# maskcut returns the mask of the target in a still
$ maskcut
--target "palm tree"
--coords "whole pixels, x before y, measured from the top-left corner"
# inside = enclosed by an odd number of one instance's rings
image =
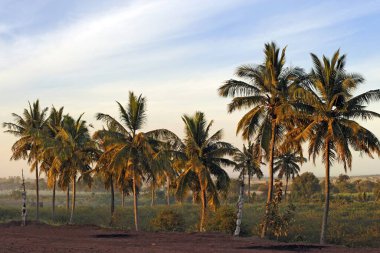
[[[60,186],[68,188],[71,180],[72,186],[72,192],[71,211],[69,223],[73,223],[73,216],[75,211],[76,199],[76,181],[82,179],[89,184],[91,183],[91,179],[90,175],[91,169],[90,164],[94,159],[96,151],[97,152],[94,141],[90,137],[88,128],[86,124],[86,121],[82,120],[83,113],[76,121],[70,115],[65,115],[63,119],[62,126],[58,128],[54,138],[45,140],[46,149],[54,154],[54,159],[52,163],[52,170],[59,171],[59,178]]]
[[[222,166],[234,166],[236,163],[224,157],[227,155],[234,155],[237,149],[228,143],[220,141],[222,137],[222,129],[210,136],[210,131],[213,121],[207,122],[204,113],[200,112],[196,112],[193,116],[185,115],[181,118],[185,124],[185,146],[184,150],[186,154],[187,160],[184,172],[179,176],[177,184],[177,195],[181,200],[186,191],[191,185],[193,180],[196,179],[200,187],[201,203],[201,208],[200,231],[204,231],[204,227],[206,219],[207,202],[214,208],[219,205],[219,199],[218,194],[222,192],[227,192],[230,180],[228,175]],[[212,177],[216,178],[215,182]]]
[[[36,180],[36,220],[39,221],[39,169],[38,167],[41,150],[40,138],[46,125],[47,116],[46,116],[48,108],[41,108],[38,100],[31,105],[29,102],[29,108],[25,109],[22,116],[15,113],[11,113],[14,119],[14,123],[10,122],[3,123],[3,127],[7,128],[6,132],[14,135],[19,138],[12,146],[12,153],[11,160],[27,159],[28,162],[31,166],[31,171],[35,170]]]
[[[232,101],[228,106],[228,111],[232,112],[239,109],[250,109],[238,123],[237,129],[237,133],[242,133],[244,139],[249,140],[253,137],[258,141],[265,152],[265,158],[269,161],[268,166],[269,178],[267,204],[271,202],[273,195],[273,166],[275,147],[284,130],[282,123],[286,119],[292,114],[294,105],[291,102],[293,92],[299,88],[304,75],[302,69],[298,68],[285,68],[285,47],[280,54],[280,50],[274,42],[265,44],[264,52],[265,56],[264,62],[259,65],[242,65],[236,70],[236,75],[246,81],[231,79],[227,81],[219,89],[219,95],[226,97],[233,97]],[[262,238],[266,233],[266,220],[262,230]],[[269,212],[268,207],[265,212]]]
[[[298,163],[302,164],[302,163],[308,161],[303,156],[297,155],[297,152],[286,152],[282,154],[279,154],[281,155],[275,157],[274,166],[274,173],[279,172],[278,177],[279,179],[283,178],[284,175],[286,180],[285,186],[284,199],[286,200],[288,184],[289,178],[293,178],[292,179],[299,174],[300,170]]]
[[[178,176],[178,166],[181,161],[185,156],[183,152],[184,146],[182,142],[177,138],[170,141],[161,140],[164,142],[159,145],[158,146],[156,158],[158,162],[153,164],[152,168],[153,176],[152,178],[153,186],[162,185],[166,184],[166,202],[169,207],[170,205],[170,192],[171,186],[176,180]],[[153,195],[152,200],[153,202]]]
[[[134,220],[136,232],[138,230],[138,205],[137,201],[138,189],[141,185],[143,180],[148,176],[154,176],[151,172],[151,167],[154,162],[154,158],[157,154],[157,146],[160,142],[156,140],[160,137],[167,139],[174,139],[178,138],[174,134],[167,130],[163,129],[154,130],[149,132],[142,132],[141,130],[146,120],[146,99],[141,95],[137,97],[133,92],[129,92],[129,98],[127,106],[123,107],[119,102],[117,102],[120,114],[120,122],[108,114],[98,113],[96,118],[105,122],[111,129],[106,131],[104,130],[97,131],[93,136],[105,139],[105,145],[110,148],[104,153],[111,156],[109,165],[113,170],[118,171],[120,179],[127,181],[131,179],[133,183],[134,211]]]
[[[104,140],[100,139],[98,139],[99,153],[100,153],[98,158],[97,161],[94,171],[101,176],[103,183],[104,181],[104,186],[106,190],[110,190],[111,194],[111,205],[110,209],[111,213],[111,221],[112,223],[112,218],[114,214],[115,206],[115,190],[114,192],[115,179],[117,176],[115,171],[109,166],[111,159],[110,154],[106,152],[106,151],[108,147],[104,145]]]
[[[43,149],[42,147],[41,162],[41,171],[44,171],[47,176],[47,186],[53,189],[52,204],[52,216],[54,219],[55,213],[55,206],[56,192],[57,178],[60,172],[56,170],[51,166],[54,160],[54,153],[50,152],[50,148],[44,148],[46,143],[42,143]],[[55,138],[56,133],[58,132],[60,127],[62,127],[63,119],[63,107],[57,110],[54,106],[51,109],[49,117],[47,121],[47,126],[44,135],[47,135],[48,138]]]
[[[364,153],[371,157],[373,153],[380,155],[380,142],[374,134],[356,122],[355,119],[365,120],[380,117],[380,114],[366,109],[366,105],[370,102],[380,100],[380,90],[371,90],[356,96],[352,94],[358,85],[364,81],[363,77],[357,74],[350,74],[345,71],[345,55],[341,56],[339,50],[334,53],[331,60],[324,56],[320,60],[316,55],[311,54],[314,66],[309,77],[311,85],[309,89],[303,92],[304,116],[307,120],[307,124],[301,129],[295,129],[293,135],[298,132],[297,140],[304,141],[309,140],[309,146],[308,151],[314,162],[317,155],[322,154],[322,158],[325,165],[325,202],[320,241],[321,245],[326,242],[326,237],[329,207],[330,187],[330,167],[335,160],[343,163],[345,170],[352,168],[352,156],[350,147],[357,151]]]
[[[243,151],[238,151],[234,157],[234,161],[236,162],[236,167],[235,165],[234,171],[239,171],[240,173],[240,178],[244,178],[245,175],[248,175],[248,203],[250,202],[251,192],[250,194],[251,178],[256,175],[258,179],[262,178],[263,174],[260,168],[261,163],[258,149],[258,145],[254,145],[250,142],[248,142],[248,146],[243,145]]]

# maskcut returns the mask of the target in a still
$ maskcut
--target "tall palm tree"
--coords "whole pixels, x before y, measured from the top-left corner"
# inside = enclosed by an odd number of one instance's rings
[[[357,119],[365,120],[380,117],[380,114],[366,109],[366,105],[371,102],[380,100],[380,90],[372,90],[353,97],[353,93],[357,86],[364,81],[363,77],[357,74],[353,74],[345,72],[345,55],[341,56],[339,50],[334,53],[331,60],[324,56],[320,60],[316,55],[311,54],[314,65],[309,77],[311,85],[309,89],[303,91],[304,113],[303,117],[307,119],[307,123],[302,129],[295,129],[293,135],[298,132],[297,139],[301,141],[309,141],[309,146],[308,150],[314,161],[319,154],[322,154],[322,158],[325,165],[325,202],[320,241],[323,245],[326,241],[326,237],[329,207],[330,187],[330,168],[334,161],[342,162],[345,170],[352,168],[352,156],[350,147],[357,151],[364,153],[371,157],[374,154],[380,155],[380,142],[374,134],[355,121]]]
[[[250,202],[251,192],[250,194],[251,178],[256,175],[258,179],[262,178],[263,174],[260,168],[261,163],[258,149],[259,147],[250,142],[248,142],[248,146],[243,145],[243,151],[238,151],[234,157],[234,160],[236,163],[234,170],[240,172],[240,178],[244,178],[245,175],[248,175],[248,203]]]
[[[47,115],[48,108],[41,108],[38,100],[32,104],[29,103],[29,108],[24,110],[23,114],[19,115],[15,113],[11,113],[14,119],[14,122],[7,122],[3,123],[3,127],[7,128],[6,132],[14,135],[19,138],[12,146],[12,153],[11,160],[27,159],[28,162],[31,166],[31,171],[35,170],[36,180],[36,220],[39,221],[39,159],[41,151],[41,147],[40,138],[46,125]]]
[[[232,79],[225,82],[219,89],[219,95],[226,97],[233,97],[232,101],[228,106],[228,111],[232,112],[239,109],[250,109],[238,123],[237,129],[237,133],[241,132],[244,139],[249,140],[253,137],[258,141],[265,152],[265,157],[268,162],[268,169],[269,179],[267,201],[268,205],[271,201],[273,196],[273,166],[275,147],[284,130],[282,122],[292,114],[294,105],[291,102],[292,94],[299,88],[304,75],[303,70],[299,68],[285,68],[285,48],[281,51],[274,42],[265,44],[264,52],[265,56],[264,62],[259,65],[243,65],[238,68],[235,74],[244,81]],[[266,220],[262,230],[262,238],[266,233]],[[269,211],[267,207],[266,212]]]
[[[42,143],[41,164],[41,169],[47,176],[47,183],[48,187],[53,189],[52,204],[52,216],[54,219],[55,213],[55,206],[56,192],[57,178],[60,172],[53,168],[52,165],[54,158],[54,153],[48,148],[44,148],[46,143]],[[63,119],[63,107],[59,108],[58,110],[53,106],[51,109],[44,135],[47,135],[47,138],[55,138],[56,133],[58,132],[60,127],[62,127]]]
[[[176,180],[179,174],[177,170],[178,166],[181,161],[178,159],[183,159],[185,156],[183,152],[184,146],[180,139],[176,138],[171,141],[164,142],[159,145],[157,149],[157,154],[156,158],[158,162],[153,164],[152,168],[153,174],[152,181],[155,182],[154,185],[166,185],[166,202],[169,207],[170,205],[170,198],[171,186]]]
[[[97,160],[95,169],[94,170],[97,174],[101,176],[103,183],[104,181],[104,186],[106,190],[110,190],[111,194],[111,205],[110,209],[111,213],[111,221],[112,223],[112,218],[114,214],[115,206],[115,192],[114,188],[115,184],[115,179],[117,175],[113,168],[109,166],[111,158],[110,154],[106,152],[106,151],[108,147],[104,145],[104,140],[100,139],[97,139],[99,148],[99,156]]]
[[[194,116],[185,115],[181,118],[185,124],[185,138],[184,142],[185,146],[184,150],[186,154],[187,160],[184,172],[179,176],[177,184],[177,196],[181,199],[186,191],[191,185],[195,178],[200,188],[201,202],[201,208],[200,231],[204,231],[204,227],[206,219],[207,203],[216,208],[219,204],[219,193],[227,191],[230,180],[228,175],[222,166],[235,166],[234,162],[224,156],[229,155],[234,155],[237,149],[230,144],[221,141],[222,135],[222,129],[211,135],[210,131],[213,121],[207,122],[204,113],[200,112],[196,112]],[[215,182],[212,177],[216,178]]]
[[[96,118],[105,122],[113,130],[101,130],[96,132],[93,136],[105,139],[105,145],[110,148],[104,154],[109,154],[111,158],[109,166],[116,171],[123,172],[118,174],[122,180],[132,180],[133,184],[134,210],[134,220],[136,232],[138,230],[138,187],[140,187],[144,179],[149,176],[154,176],[151,172],[151,167],[157,152],[157,146],[159,137],[167,139],[173,139],[178,138],[172,133],[165,129],[160,129],[147,132],[141,132],[142,128],[146,120],[146,100],[142,95],[136,96],[133,92],[129,92],[128,106],[124,107],[117,101],[120,114],[120,122],[108,114],[98,113]]]
[[[70,115],[65,115],[61,126],[56,133],[54,139],[46,140],[45,141],[47,149],[54,154],[54,159],[51,166],[53,170],[59,171],[59,177],[60,185],[64,187],[69,185],[70,180],[72,185],[72,192],[71,211],[69,223],[73,223],[73,218],[75,210],[76,200],[76,181],[82,179],[90,184],[91,182],[90,174],[91,169],[90,165],[94,159],[95,155],[97,151],[94,142],[90,136],[86,121],[82,120],[83,113],[76,121]]]
[[[302,163],[308,161],[304,157],[297,154],[297,152],[287,152],[275,157],[274,166],[274,173],[278,172],[278,178],[282,179],[285,175],[286,182],[285,184],[284,199],[286,200],[288,184],[289,178],[295,179],[293,178],[298,175],[300,171],[299,163],[302,164]]]

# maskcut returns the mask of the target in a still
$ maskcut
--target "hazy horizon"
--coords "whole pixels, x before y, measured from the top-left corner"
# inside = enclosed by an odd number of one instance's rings
[[[181,117],[184,113],[191,114],[198,110],[205,112],[207,119],[215,121],[212,131],[224,128],[224,139],[241,148],[244,141],[235,134],[236,124],[244,111],[228,114],[227,105],[231,100],[217,96],[217,89],[225,80],[233,78],[236,67],[246,63],[259,64],[263,59],[263,47],[266,42],[274,41],[281,47],[287,46],[287,66],[299,66],[309,71],[311,67],[310,53],[329,56],[338,48],[347,55],[347,71],[361,73],[367,81],[359,87],[358,92],[379,88],[380,51],[376,50],[380,41],[380,35],[375,32],[380,22],[380,1],[312,1],[282,1],[270,6],[270,15],[266,2],[238,0],[224,1],[171,1],[167,0],[149,1],[91,1],[91,5],[84,1],[56,1],[48,0],[26,1],[0,1],[0,87],[1,91],[0,122],[12,122],[11,113],[21,114],[28,104],[38,99],[43,107],[65,107],[65,112],[76,117],[84,112],[84,118],[97,129],[103,125],[94,118],[95,113],[102,112],[118,117],[116,101],[126,104],[129,90],[147,97],[147,120],[146,129],[166,128],[183,137],[183,125]],[[0,177],[19,176],[23,167],[27,177],[34,177],[25,161],[10,161],[11,146],[17,138],[3,132],[3,127],[0,136]],[[379,158],[372,159],[354,152],[352,170],[348,175],[367,175],[380,174]],[[310,171],[319,176],[324,176],[324,168],[319,158],[317,164],[306,163],[300,172]],[[380,138],[380,119],[361,123]],[[342,165],[335,163],[331,172],[332,177],[344,172]],[[369,108],[380,113],[380,103],[374,103]]]

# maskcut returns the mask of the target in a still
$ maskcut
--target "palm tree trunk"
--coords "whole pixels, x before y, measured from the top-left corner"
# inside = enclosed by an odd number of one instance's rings
[[[166,186],[167,190],[166,192],[167,201],[167,205],[170,206],[170,179],[168,175],[167,177],[167,188]]]
[[[327,223],[328,221],[329,204],[330,192],[330,159],[329,161],[330,141],[326,139],[325,150],[325,202],[323,218],[321,232],[320,240],[320,244],[325,244],[326,242]]]
[[[36,206],[36,221],[39,221],[39,203],[40,205],[39,200],[39,177],[38,168],[38,164],[37,160],[35,166],[36,182],[36,203],[37,201]]]
[[[110,181],[111,185],[111,220],[112,218],[114,213],[115,207],[114,189],[113,180],[112,175],[110,178],[111,183]]]
[[[125,195],[124,190],[121,190],[121,200],[122,208],[126,207],[125,206]]]
[[[242,215],[244,199],[244,174],[241,182],[240,187],[239,197],[237,205],[238,210],[237,215],[236,228],[234,234],[234,236],[239,236],[240,234],[241,227]]]
[[[152,181],[151,188],[151,206],[154,206],[155,204],[155,187],[153,182]]]
[[[196,204],[197,200],[197,192],[195,191],[193,191],[192,203],[195,204]]]
[[[246,202],[250,203],[251,201],[250,202],[251,197],[251,193],[250,189],[251,183],[251,176],[252,175],[248,174],[248,201]]]
[[[54,177],[53,188],[52,204],[52,219],[54,219],[55,215],[55,207],[56,191],[56,177]]]
[[[72,191],[73,191],[72,195],[71,212],[70,219],[69,223],[72,224],[73,222],[73,217],[75,209],[76,195],[76,178],[74,175],[72,180],[73,186],[71,187],[73,187]]]
[[[200,232],[204,232],[205,231],[205,227],[206,213],[207,204],[206,191],[207,190],[203,189],[201,191],[201,199],[202,203],[201,214],[200,228]]]
[[[66,197],[66,212],[68,216],[70,205],[70,186],[69,182],[67,186]]]
[[[270,210],[269,210],[273,195],[273,160],[274,156],[275,140],[276,124],[274,119],[272,119],[271,128],[270,152],[269,155],[269,175],[268,192],[266,208],[266,215],[264,216],[266,217]],[[265,238],[267,230],[267,225],[268,221],[265,217],[261,235],[261,238]]]
[[[286,175],[286,180],[285,189],[284,198],[286,202],[287,200],[287,195],[288,181],[289,177],[287,176]]]
[[[136,182],[136,178],[135,171],[133,168],[133,189],[134,205],[134,216],[135,230],[138,231],[138,205],[137,201],[138,201],[137,197]]]

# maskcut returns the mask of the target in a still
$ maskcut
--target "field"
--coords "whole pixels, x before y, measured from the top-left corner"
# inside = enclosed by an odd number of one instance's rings
[[[217,233],[180,233],[176,232],[166,233],[161,232],[157,233],[147,232],[127,232],[123,230],[108,229],[91,226],[52,226],[41,224],[31,224],[26,227],[20,227],[18,223],[14,222],[0,225],[0,231],[1,235],[0,240],[1,245],[0,252],[26,252],[30,253],[41,252],[80,252],[84,253],[89,252],[135,252],[140,253],[183,252],[214,252],[227,253],[261,252],[266,253],[279,251],[288,253],[293,252],[312,252],[325,253],[329,252],[338,253],[358,253],[362,252],[371,253],[377,252],[377,249],[353,249],[331,245],[325,246],[301,243],[294,243],[288,244],[254,238],[235,238],[228,235]]]
[[[331,244],[344,245],[350,247],[380,247],[380,206],[378,202],[348,202],[336,199],[332,201],[331,206],[328,240]],[[127,198],[125,209],[120,207],[120,203],[116,202],[117,206],[114,216],[110,219],[109,196],[107,192],[79,192],[74,219],[74,225],[94,225],[104,228],[120,229],[130,232],[133,228],[133,214],[131,198]],[[290,227],[288,236],[279,238],[278,241],[287,242],[318,243],[322,212],[322,203],[318,201],[313,203],[299,202],[294,203],[296,207],[294,222]],[[148,196],[142,195],[139,208],[140,216],[140,230],[151,232],[159,230],[152,224],[152,220],[164,210],[171,210],[179,214],[181,221],[175,230],[191,233],[196,231],[199,218],[199,206],[190,204],[176,204],[168,207],[158,200],[158,205],[151,207]],[[245,204],[243,214],[243,237],[257,236],[259,225],[262,219],[264,203],[259,202],[252,204]],[[58,196],[56,214],[53,220],[50,205],[50,192],[43,192],[44,206],[41,210],[41,222],[52,225],[63,225],[67,223],[68,217],[64,204],[64,195],[62,191]],[[233,226],[234,218],[228,210],[234,211],[234,204],[225,204],[215,213],[210,211],[209,216],[208,232],[218,232],[231,233],[231,221]],[[13,192],[1,192],[0,197],[0,223],[20,220],[20,200],[11,198]],[[34,208],[29,206],[29,219],[35,219]],[[217,219],[222,216],[223,221]],[[32,197],[32,191],[28,194]],[[227,224],[219,224],[224,221]]]

